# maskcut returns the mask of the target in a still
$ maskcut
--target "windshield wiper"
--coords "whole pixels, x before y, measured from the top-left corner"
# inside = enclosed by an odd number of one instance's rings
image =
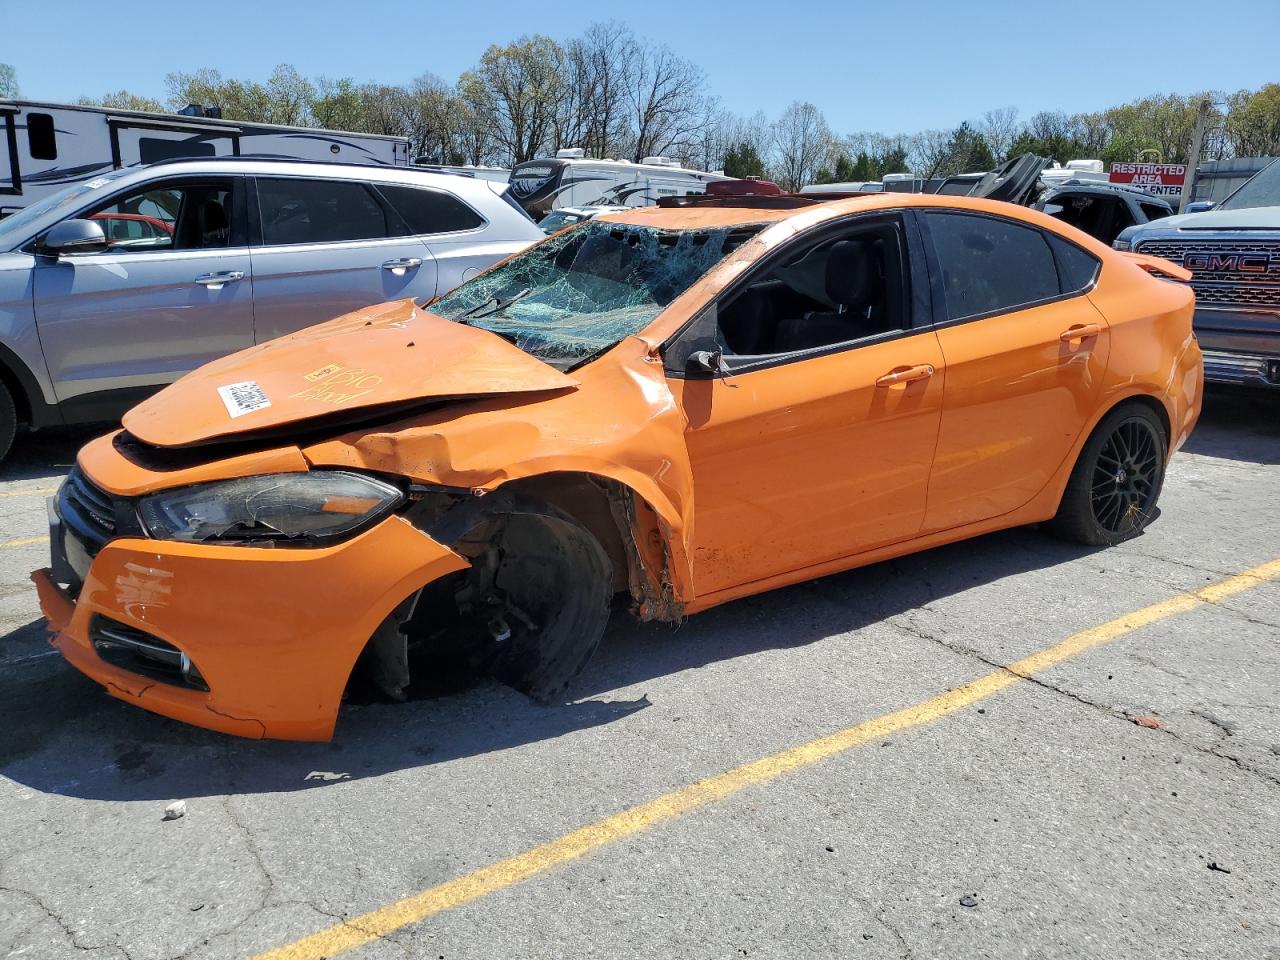
[[[477,319],[490,316],[507,308],[532,292],[532,288],[525,288],[510,297],[503,299],[496,297],[491,298],[469,311],[463,313],[459,319],[466,319],[470,318]],[[492,308],[482,313],[480,312],[491,304],[493,304]]]

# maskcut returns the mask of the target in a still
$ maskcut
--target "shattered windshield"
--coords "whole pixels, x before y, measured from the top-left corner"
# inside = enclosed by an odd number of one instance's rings
[[[663,309],[760,227],[756,226],[692,230],[664,230],[627,224],[589,221],[548,240],[436,301],[430,310],[440,316],[495,332],[534,356],[560,367],[570,366],[604,350],[646,327]]]

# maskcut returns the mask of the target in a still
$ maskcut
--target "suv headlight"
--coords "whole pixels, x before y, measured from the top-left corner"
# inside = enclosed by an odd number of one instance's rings
[[[406,499],[400,489],[381,480],[354,472],[326,471],[265,475],[197,485],[145,496],[138,504],[138,515],[148,533],[157,539],[234,544],[313,546],[345,536],[393,510]]]
[[[1128,251],[1132,250],[1133,239],[1136,232],[1136,226],[1130,226],[1121,231],[1112,244],[1113,248],[1120,251]]]

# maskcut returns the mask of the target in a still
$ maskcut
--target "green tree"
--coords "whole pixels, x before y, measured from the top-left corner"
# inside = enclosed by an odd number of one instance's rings
[[[762,177],[764,173],[764,163],[754,145],[744,141],[731,146],[725,155],[723,168],[726,176],[739,178],[754,177]]]
[[[1280,154],[1280,84],[1271,83],[1252,93],[1243,92],[1235,98],[1235,102],[1226,119],[1225,130],[1234,152],[1239,156],[1272,156]]]
[[[936,168],[930,175],[935,176],[953,176],[962,173],[991,170],[995,165],[995,159],[991,150],[982,134],[975,132],[966,121],[952,132]]]
[[[77,102],[84,105],[107,107],[112,109],[131,110],[158,113],[165,113],[169,112],[164,104],[154,98],[133,94],[124,90],[106,94],[100,98],[81,97]]]

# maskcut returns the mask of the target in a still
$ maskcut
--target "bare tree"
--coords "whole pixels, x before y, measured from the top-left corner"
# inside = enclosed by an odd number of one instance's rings
[[[912,135],[908,138],[908,163],[912,171],[921,176],[933,177],[949,155],[948,146],[952,131],[933,129],[928,129]]]
[[[523,37],[504,47],[493,45],[486,50],[477,69],[466,75],[468,94],[477,110],[477,116],[489,115],[492,119],[492,136],[514,164],[536,157],[551,141],[558,106],[562,95],[564,52],[558,43],[546,36]]]
[[[819,166],[827,156],[832,140],[831,131],[823,115],[812,103],[795,101],[785,110],[773,128],[774,164],[777,178],[784,189],[795,191],[814,181]]]
[[[666,151],[680,152],[689,143],[705,116],[705,97],[701,92],[705,82],[701,69],[691,62],[680,58],[665,46],[643,46],[636,51],[632,68],[628,73],[628,96],[633,126],[633,138],[630,152],[633,161],[638,162],[646,156],[662,154]]]
[[[15,98],[20,95],[19,87],[16,78],[16,73],[12,65],[5,63],[0,63],[0,97]]]
[[[982,135],[998,162],[1005,160],[1011,146],[1020,131],[1019,112],[1016,107],[1008,106],[986,111],[976,126],[977,131]]]

